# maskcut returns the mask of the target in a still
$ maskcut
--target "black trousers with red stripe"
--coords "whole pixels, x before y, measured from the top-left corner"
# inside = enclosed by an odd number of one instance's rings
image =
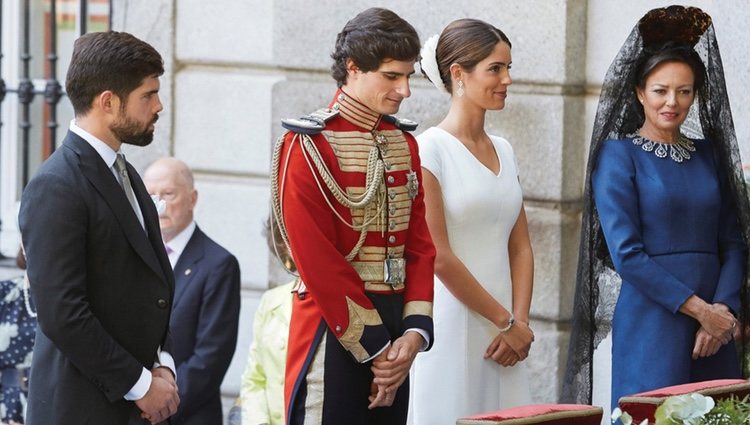
[[[325,357],[322,362],[323,372],[323,395],[322,410],[314,414],[315,418],[306,423],[306,405],[309,400],[317,399],[320,395],[308,393],[307,378],[319,371],[313,371],[315,361],[307,371],[305,381],[300,385],[291,410],[290,425],[312,425],[308,422],[318,423],[318,418],[322,418],[321,425],[402,425],[406,423],[409,394],[409,377],[398,390],[392,406],[368,410],[370,390],[373,377],[371,362],[359,363],[341,345],[324,322],[318,330],[326,335],[320,342],[324,345]],[[402,324],[403,298],[401,294],[386,295],[368,294],[393,338],[401,336],[404,330]]]

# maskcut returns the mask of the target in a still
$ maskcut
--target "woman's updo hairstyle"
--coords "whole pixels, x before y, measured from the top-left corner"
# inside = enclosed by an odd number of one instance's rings
[[[498,42],[502,41],[512,47],[511,43],[506,35],[499,29],[481,20],[467,18],[453,21],[441,33],[437,46],[436,55],[440,76],[448,92],[452,92],[452,82],[450,72],[450,66],[456,62],[468,72],[472,72],[476,65],[490,55]]]

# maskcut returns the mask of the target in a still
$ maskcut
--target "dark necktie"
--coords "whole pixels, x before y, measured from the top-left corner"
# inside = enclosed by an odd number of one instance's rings
[[[143,219],[139,208],[134,196],[134,192],[130,181],[126,165],[126,162],[124,154],[118,153],[114,166],[119,176],[120,184],[124,191],[128,200],[142,227],[144,227]]]

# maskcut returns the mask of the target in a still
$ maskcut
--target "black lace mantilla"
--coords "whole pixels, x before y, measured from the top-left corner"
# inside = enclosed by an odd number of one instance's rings
[[[598,158],[602,142],[608,139],[622,139],[636,132],[642,123],[633,86],[635,62],[644,51],[644,36],[636,25],[611,65],[604,80],[591,138],[584,193],[581,238],[572,328],[566,371],[561,398],[562,402],[590,404],[592,399],[593,367],[593,351],[611,330],[611,320],[621,281],[612,264],[603,236],[591,189],[591,175]],[[662,28],[652,22],[662,16],[686,16],[701,25],[671,25],[684,31],[689,27],[692,32],[701,31],[687,37],[683,34],[674,35],[677,40],[689,40],[704,62],[707,72],[706,90],[696,92],[696,100],[681,130],[690,138],[708,140],[714,148],[721,165],[726,170],[736,205],[745,243],[750,242],[750,209],[741,166],[741,160],[731,113],[720,52],[710,17],[696,8],[673,7],[652,10],[642,20],[648,19],[643,28]],[[748,282],[746,276],[741,295],[740,321],[744,330],[748,321]],[[748,377],[748,366],[745,354],[747,339],[744,332],[738,344],[741,354],[743,376]],[[655,38],[664,39],[665,33]]]

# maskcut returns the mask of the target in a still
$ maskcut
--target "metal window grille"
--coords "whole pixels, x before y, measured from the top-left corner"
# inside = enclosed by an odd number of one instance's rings
[[[16,86],[8,86],[7,77],[0,72],[0,110],[11,107],[18,108],[18,140],[9,140],[0,133],[0,147],[5,143],[19,143],[17,159],[19,188],[26,186],[33,171],[32,167],[45,159],[55,150],[58,137],[58,108],[65,94],[57,72],[59,17],[75,23],[78,35],[86,33],[94,26],[93,30],[108,30],[111,26],[112,0],[0,0],[0,71],[6,54],[3,50],[3,35],[11,37],[10,43],[18,43],[20,65]],[[3,34],[7,30],[2,26],[9,21],[2,19],[12,4],[20,12],[18,17],[20,30],[15,34]],[[41,86],[37,80],[32,80],[31,66],[36,61],[44,61],[44,82]],[[41,117],[34,117],[31,111],[32,105],[37,98],[44,102]],[[32,17],[32,8],[42,8],[44,16],[40,26]],[[39,57],[32,57],[32,42],[43,47],[43,55]],[[96,15],[91,15],[91,3],[98,8]],[[0,127],[15,124],[2,122],[2,114],[0,113]],[[107,7],[106,16],[101,15],[101,7]],[[62,12],[58,15],[58,6],[62,7]],[[9,176],[0,174],[0,179]],[[0,220],[0,232],[3,224]]]

